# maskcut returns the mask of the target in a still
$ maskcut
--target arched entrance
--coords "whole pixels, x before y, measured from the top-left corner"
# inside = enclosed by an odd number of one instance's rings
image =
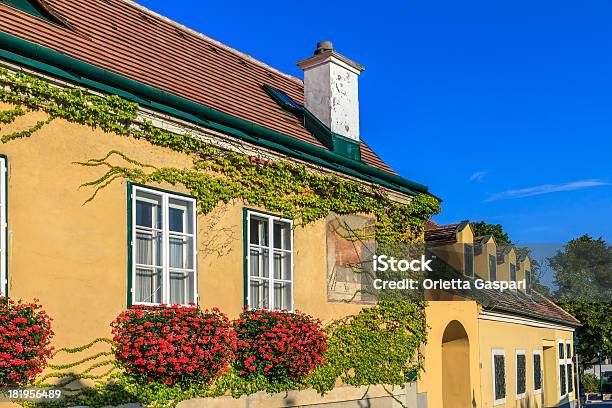
[[[469,348],[469,340],[466,332],[462,324],[455,320],[449,323],[444,332],[442,342],[442,382],[443,404],[443,408],[471,408],[471,401],[470,367]]]

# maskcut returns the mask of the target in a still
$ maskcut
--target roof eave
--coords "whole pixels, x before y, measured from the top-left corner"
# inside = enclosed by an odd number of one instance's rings
[[[440,199],[429,192],[428,187],[357,161],[347,158],[325,149],[222,112],[136,81],[4,32],[0,32],[0,57],[61,78],[107,93],[113,93],[144,106],[178,116],[187,116],[187,120],[193,121],[194,116],[202,120],[198,124],[208,127],[222,127],[226,130],[236,130],[232,135],[257,144],[262,144],[288,155],[301,158],[314,163],[405,194],[414,195],[421,193],[430,195],[440,201]]]

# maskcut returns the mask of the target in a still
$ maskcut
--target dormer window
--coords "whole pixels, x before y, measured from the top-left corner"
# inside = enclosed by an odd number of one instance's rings
[[[516,265],[511,263],[510,266],[510,281],[515,282],[516,282],[517,277],[516,270]]]
[[[532,292],[532,288],[531,271],[526,269],[525,274],[526,292],[527,294],[531,294]]]
[[[493,281],[497,280],[497,265],[496,256],[490,253],[489,258],[489,278],[492,282]]]
[[[466,276],[470,277],[474,277],[474,249],[472,244],[464,244],[464,272]]]

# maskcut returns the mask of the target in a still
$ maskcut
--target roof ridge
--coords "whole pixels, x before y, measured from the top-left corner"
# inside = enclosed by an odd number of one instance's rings
[[[301,85],[303,85],[303,81],[299,78],[281,71],[259,60],[252,56],[242,52],[191,28],[156,12],[140,4],[133,0],[119,0],[136,8],[141,11],[151,15],[165,22],[170,24],[176,28],[180,29],[196,36],[209,43],[219,47],[263,68],[269,70]]]

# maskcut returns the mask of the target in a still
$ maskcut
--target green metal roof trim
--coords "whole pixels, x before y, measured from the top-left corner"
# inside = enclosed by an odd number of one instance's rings
[[[119,75],[9,34],[0,31],[0,57],[5,59],[87,87],[107,93],[114,94],[152,109],[169,114],[274,150],[287,155],[298,158],[398,191],[412,195],[420,193],[432,194],[428,192],[428,187],[405,179],[401,177],[351,159],[325,149],[224,113],[204,105],[199,104]]]
[[[0,2],[34,16],[45,20],[54,24],[64,25],[57,19],[52,15],[39,3],[35,0],[0,0]]]

